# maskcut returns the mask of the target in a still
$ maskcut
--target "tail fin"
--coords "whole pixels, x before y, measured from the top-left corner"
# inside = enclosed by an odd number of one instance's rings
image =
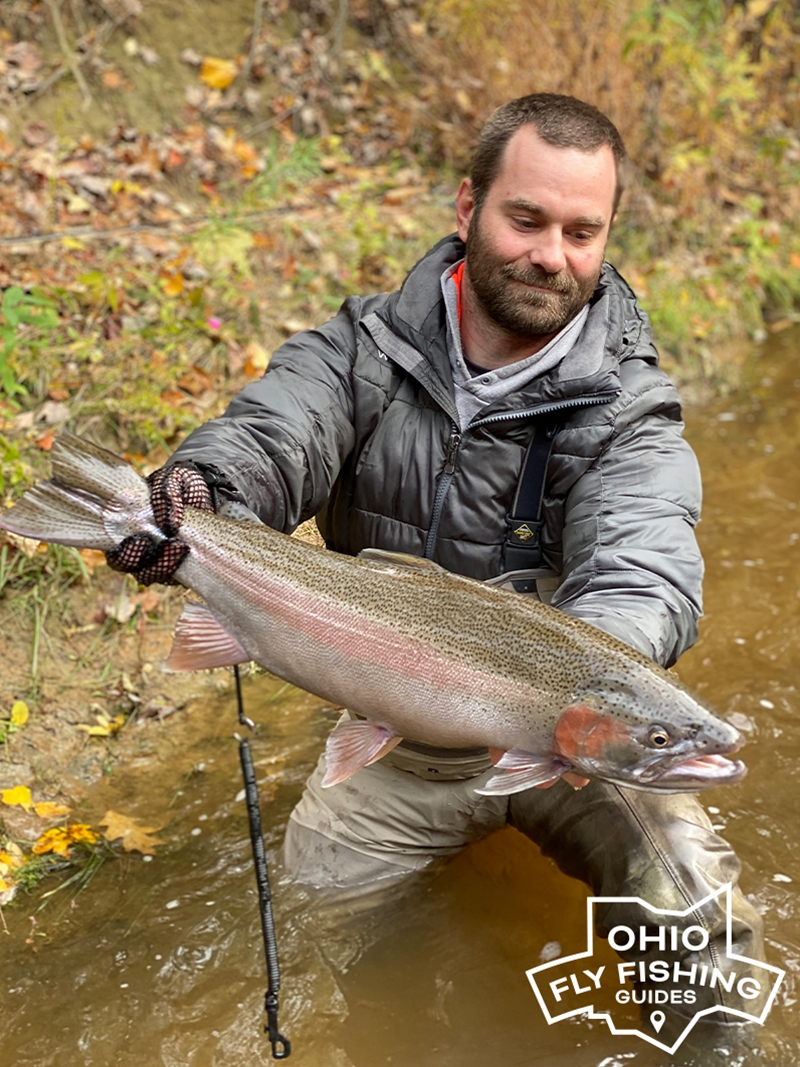
[[[133,499],[138,502],[146,485],[145,481],[128,462],[109,451],[85,439],[68,432],[62,432],[54,442],[50,454],[52,466],[52,480],[67,488],[81,490],[104,501],[116,497],[128,498],[133,493]]]
[[[149,503],[149,490],[146,482],[128,463],[113,454],[75,435],[63,432],[54,443],[51,452],[53,479],[36,484],[9,510],[0,514],[0,527],[22,536],[77,547],[93,548],[106,551],[114,547],[129,533],[148,532],[159,538],[164,536],[154,525]]]

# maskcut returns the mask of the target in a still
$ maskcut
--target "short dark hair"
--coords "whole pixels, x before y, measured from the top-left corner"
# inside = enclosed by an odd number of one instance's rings
[[[550,93],[536,93],[515,99],[496,109],[487,121],[480,134],[471,169],[472,189],[476,207],[480,209],[501,167],[505,148],[515,132],[523,126],[532,125],[542,140],[557,147],[574,148],[588,153],[596,151],[606,144],[611,148],[615,160],[616,185],[613,209],[615,213],[624,187],[622,163],[627,159],[625,146],[615,125],[594,106],[570,96]]]

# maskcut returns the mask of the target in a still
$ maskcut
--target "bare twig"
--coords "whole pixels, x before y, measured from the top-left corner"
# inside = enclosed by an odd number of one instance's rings
[[[60,0],[44,0],[50,12],[54,28],[60,48],[67,64],[77,84],[83,98],[83,111],[93,104],[93,98],[81,71],[74,52],[67,39],[60,13]]]
[[[255,0],[253,26],[249,51],[240,73],[242,84],[248,79],[252,68],[258,44],[261,29],[263,10],[263,4],[264,0]]]
[[[95,5],[102,9],[112,20],[116,25],[120,25],[130,18],[137,17],[142,14],[142,6],[139,0],[127,0],[127,2],[117,3],[110,3],[105,0],[94,0]]]
[[[82,9],[83,5],[82,0],[69,0],[69,5],[71,14],[80,34],[83,35],[87,34],[88,30]]]
[[[330,35],[331,39],[331,53],[333,57],[338,58],[341,53],[344,41],[344,36],[348,18],[349,10],[348,0],[339,0],[339,3],[334,23],[332,27]]]
[[[241,213],[234,213],[218,216],[204,215],[172,220],[156,224],[136,224],[98,229],[87,227],[72,227],[59,231],[26,235],[0,237],[0,247],[23,254],[16,246],[37,245],[69,237],[85,240],[106,240],[139,233],[157,234],[172,233],[188,233],[209,223],[238,222],[242,223],[267,217],[291,215],[296,212],[301,213],[318,205],[313,201],[304,201],[299,203]]]
[[[295,114],[301,109],[302,104],[297,103],[285,109],[270,119],[260,122],[249,127],[244,132],[245,136],[250,137],[254,135],[265,131],[279,124],[287,118]]]
[[[75,56],[76,61],[79,66],[83,66],[92,61],[97,53],[102,49],[119,24],[106,19],[96,30],[91,46],[85,54]],[[69,71],[70,67],[65,63],[52,72],[39,86],[34,92],[26,96],[20,106],[26,106],[41,98],[45,93]]]

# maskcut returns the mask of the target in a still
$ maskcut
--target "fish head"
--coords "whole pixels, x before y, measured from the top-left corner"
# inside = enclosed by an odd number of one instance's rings
[[[726,758],[743,746],[744,739],[737,729],[720,718],[686,689],[671,679],[666,684],[646,687],[645,702],[638,686],[625,693],[616,685],[612,697],[595,693],[581,696],[561,713],[554,732],[555,753],[568,761],[578,774],[633,788],[659,792],[693,792],[741,780],[747,771],[744,762]]]

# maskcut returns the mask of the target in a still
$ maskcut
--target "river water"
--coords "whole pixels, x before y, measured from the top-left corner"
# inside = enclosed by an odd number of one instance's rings
[[[521,1067],[611,1067],[721,1063],[780,1067],[800,1061],[800,1013],[796,1002],[800,954],[798,818],[800,814],[800,705],[795,676],[800,635],[800,481],[795,453],[800,442],[800,330],[778,333],[753,356],[742,391],[722,402],[687,411],[687,431],[703,466],[707,500],[699,535],[707,561],[706,612],[699,643],[681,661],[678,673],[748,733],[746,780],[702,795],[704,805],[743,860],[742,887],[765,915],[768,960],[787,972],[758,1049],[718,1059],[682,1048],[672,1057],[637,1038],[612,1035],[603,1021],[580,1019],[547,1026],[524,974],[555,941],[564,955],[586,948],[586,889],[558,872],[527,840],[509,829],[469,848],[439,871],[380,908],[360,915],[322,912],[282,881],[278,858],[282,828],[337,714],[316,699],[268,678],[246,679],[246,710],[259,723],[253,747],[273,876],[283,975],[281,1028],[294,1044],[291,1062],[300,1067]],[[0,929],[0,1062],[18,1067],[223,1067],[256,1067],[273,1061],[262,1029],[265,976],[231,694],[225,693],[186,714],[140,730],[162,729],[159,762],[144,752],[91,795],[86,815],[97,818],[107,807],[164,826],[156,855],[147,861],[135,854],[107,864],[75,902],[57,896],[38,914],[28,902],[5,912],[10,937]],[[597,961],[614,964],[614,953],[597,941]]]

